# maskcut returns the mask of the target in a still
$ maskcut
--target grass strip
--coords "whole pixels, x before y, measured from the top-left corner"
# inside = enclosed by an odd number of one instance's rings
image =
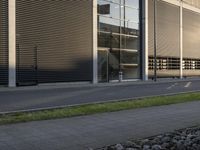
[[[125,110],[132,109],[149,107],[153,106],[157,106],[173,104],[188,102],[195,101],[199,101],[200,99],[200,92],[195,92],[197,93],[176,94],[178,95],[168,96],[163,96],[153,97],[141,99],[123,101],[115,102],[111,102],[96,104],[89,104],[85,105],[68,107],[64,108],[48,110],[45,110],[33,112],[26,112],[18,113],[3,115],[0,116],[0,125],[7,124],[25,122],[34,121],[45,120],[62,118],[78,116],[95,114],[100,113],[111,112]]]

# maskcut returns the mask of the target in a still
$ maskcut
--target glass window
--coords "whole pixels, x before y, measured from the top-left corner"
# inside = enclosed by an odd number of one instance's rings
[[[138,64],[139,62],[138,57],[138,53],[133,51],[134,52],[128,51],[126,51],[122,50],[121,53],[121,63],[126,64]]]
[[[122,34],[133,35],[137,35],[138,37],[139,33],[139,24],[134,22],[126,21],[121,21],[121,24]]]
[[[110,51],[109,54],[109,79],[112,80],[118,80],[119,78],[119,53],[120,55],[119,51]]]
[[[121,71],[122,69],[123,75],[123,79],[139,79],[137,78],[141,75],[140,74],[139,66],[135,66],[123,65]]]
[[[120,17],[120,6],[121,5],[110,2],[102,1],[98,1],[98,14],[112,18],[116,18],[119,19]]]
[[[118,35],[114,35],[110,33],[105,33],[99,32],[98,37],[98,46],[100,47],[115,48],[119,48],[120,46],[120,36]]]
[[[99,20],[98,27],[99,31],[111,32],[115,33],[119,33],[120,31],[120,20],[109,18],[103,16],[99,16],[98,19]]]
[[[138,50],[139,48],[139,38],[137,37],[126,36],[122,36],[121,48],[123,49],[127,49]]]
[[[139,8],[139,0],[124,0],[125,5],[131,7],[135,8]]]
[[[127,21],[132,21],[138,23],[139,21],[139,11],[136,9],[131,8],[127,7],[125,7],[124,14],[124,19]]]
[[[140,45],[139,36],[140,38],[139,29],[139,0],[98,0],[98,43],[99,51],[105,50],[103,52],[99,52],[99,58],[98,56],[99,66],[99,79],[100,81],[119,80],[119,72],[123,72],[123,79],[132,79],[139,78],[140,74],[140,55],[139,51]],[[101,67],[103,63],[104,67]],[[102,55],[104,59],[101,58]]]
[[[121,0],[97,0],[100,1],[107,1],[120,4]]]

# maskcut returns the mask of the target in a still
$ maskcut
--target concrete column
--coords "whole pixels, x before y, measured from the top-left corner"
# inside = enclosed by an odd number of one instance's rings
[[[180,0],[180,79],[184,78],[183,77],[183,4],[182,0]]]
[[[143,49],[142,47],[143,53],[143,73],[142,77],[144,81],[147,81],[148,79],[148,0],[143,0],[143,5],[142,10],[143,8],[142,13],[143,11],[142,20],[143,31],[142,38],[143,36],[142,41],[143,39],[142,45]]]
[[[8,48],[8,53],[9,73],[9,87],[15,87],[16,85],[16,0],[8,0],[8,35],[8,43],[9,41]]]
[[[97,53],[98,55],[97,42],[98,42],[97,35],[97,0],[93,0],[93,82],[94,84],[98,82],[98,60]]]

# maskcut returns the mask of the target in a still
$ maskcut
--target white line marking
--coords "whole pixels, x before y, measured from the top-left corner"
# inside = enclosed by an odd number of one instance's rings
[[[191,84],[192,82],[189,82],[183,87],[188,88]]]
[[[168,90],[172,88],[177,85],[178,85],[178,83],[174,83],[174,84],[166,88],[168,89]]]

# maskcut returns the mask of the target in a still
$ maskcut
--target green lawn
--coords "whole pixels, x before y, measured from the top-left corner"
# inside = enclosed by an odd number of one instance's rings
[[[32,112],[18,113],[5,115],[1,115],[0,118],[0,125],[7,124],[24,122],[33,121],[62,118],[78,116],[95,114],[98,113],[111,112],[130,109],[142,108],[154,106],[158,106],[165,105],[181,103],[193,101],[199,101],[200,99],[200,92],[195,92],[197,93],[176,94],[178,95],[168,96],[161,96],[148,98],[132,100],[123,101],[115,102],[111,102],[96,104],[90,104],[78,106],[69,107],[58,109],[47,110]]]

